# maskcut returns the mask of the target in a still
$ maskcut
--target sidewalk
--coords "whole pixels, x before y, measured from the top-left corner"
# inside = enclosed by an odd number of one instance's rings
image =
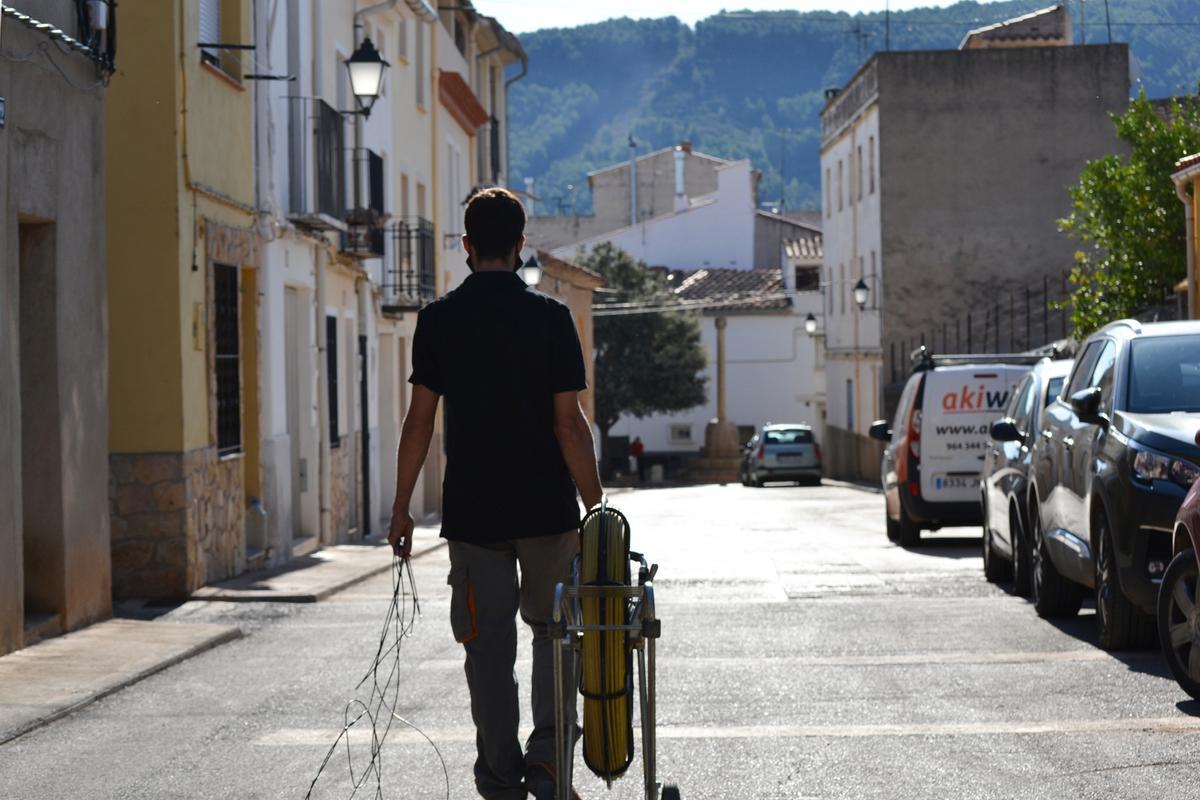
[[[202,587],[191,595],[190,600],[197,601],[313,603],[322,600],[333,594],[391,568],[390,546],[385,542],[379,543],[330,546],[276,568],[242,575],[224,582]],[[446,541],[439,538],[439,527],[420,526],[415,530],[412,557],[416,558],[444,545]]]
[[[23,649],[0,658],[0,745],[82,708],[95,701],[202,652],[243,636],[239,627],[229,625],[112,619]],[[196,591],[191,600],[247,602],[315,602],[391,568],[390,546],[385,542],[329,547],[276,569],[243,576]],[[418,557],[444,546],[437,527],[419,526],[414,537],[413,558]]]

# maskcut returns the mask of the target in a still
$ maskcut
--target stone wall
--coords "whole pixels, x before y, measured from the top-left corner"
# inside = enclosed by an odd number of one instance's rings
[[[242,457],[219,459],[215,448],[208,447],[185,453],[110,454],[110,498],[112,533],[113,596],[119,597],[176,598],[186,596],[204,584],[234,576],[245,570],[245,505]]]
[[[330,450],[331,468],[331,489],[330,494],[333,541],[325,544],[348,540],[351,531],[359,528],[356,477],[359,471],[357,452],[358,434],[341,436],[339,446]]]

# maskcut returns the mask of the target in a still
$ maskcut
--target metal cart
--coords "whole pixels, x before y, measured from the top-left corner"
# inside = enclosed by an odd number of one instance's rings
[[[570,800],[573,774],[573,757],[576,737],[575,730],[567,730],[566,703],[577,703],[578,683],[574,668],[567,674],[566,664],[580,664],[584,632],[624,631],[626,648],[636,654],[645,796],[646,800],[680,800],[679,788],[668,784],[662,788],[660,797],[656,774],[655,645],[661,633],[661,624],[655,614],[653,579],[659,566],[649,564],[642,554],[629,551],[630,563],[638,565],[636,585],[595,586],[581,585],[578,555],[573,566],[571,584],[556,586],[551,634],[554,640],[553,661],[556,686],[556,785],[554,794],[539,793],[535,800]],[[607,599],[624,598],[625,623],[612,625],[584,624],[580,601],[585,598]],[[614,778],[602,776],[610,789]],[[568,653],[575,657],[568,662]]]

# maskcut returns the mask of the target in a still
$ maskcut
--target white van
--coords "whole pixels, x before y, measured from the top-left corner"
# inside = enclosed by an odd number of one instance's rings
[[[904,388],[893,422],[881,420],[872,424],[870,435],[887,443],[882,460],[882,482],[885,495],[888,538],[908,547],[919,542],[921,529],[934,530],[943,526],[981,524],[980,475],[988,445],[991,422],[1002,416],[1014,389],[1039,357],[1013,356],[970,356],[938,357],[920,353],[913,355],[918,367]]]

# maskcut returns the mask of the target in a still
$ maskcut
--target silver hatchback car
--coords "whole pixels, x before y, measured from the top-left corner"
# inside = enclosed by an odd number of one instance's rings
[[[770,481],[779,481],[820,484],[822,470],[820,445],[816,442],[811,426],[804,424],[768,424],[759,429],[745,448],[742,459],[741,478],[743,485],[760,487]]]

